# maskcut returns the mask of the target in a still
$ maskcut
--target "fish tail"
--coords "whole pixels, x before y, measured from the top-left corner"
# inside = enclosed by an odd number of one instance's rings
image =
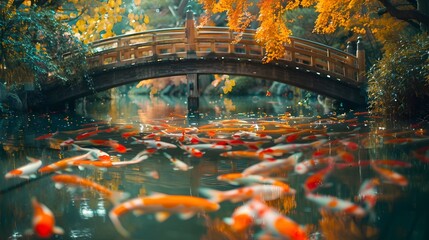
[[[131,195],[127,192],[117,191],[113,191],[110,197],[109,198],[111,202],[115,205],[119,204],[122,201],[129,198],[130,196]]]
[[[119,219],[119,216],[116,214],[110,211],[109,216],[114,226],[119,233],[124,237],[129,237],[130,235],[130,234],[122,225]]]
[[[225,200],[224,197],[223,192],[221,191],[208,188],[200,188],[199,191],[202,194],[208,197],[209,199],[210,200],[217,203],[221,202]]]

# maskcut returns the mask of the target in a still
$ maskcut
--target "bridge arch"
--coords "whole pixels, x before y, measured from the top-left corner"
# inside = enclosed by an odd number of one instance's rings
[[[92,54],[88,57],[94,86],[89,86],[84,83],[71,89],[53,85],[45,94],[47,104],[58,104],[110,88],[147,79],[179,75],[218,74],[238,75],[256,77],[280,82],[295,86],[337,99],[359,105],[365,104],[365,95],[363,90],[365,69],[365,54],[359,42],[356,55],[351,54],[325,45],[302,39],[292,37],[290,43],[286,45],[286,50],[283,57],[270,63],[263,63],[264,49],[254,40],[255,30],[247,30],[242,34],[240,43],[233,44],[237,34],[227,28],[213,27],[195,28],[192,14],[187,14],[186,27],[155,30],[119,36],[92,43]]]

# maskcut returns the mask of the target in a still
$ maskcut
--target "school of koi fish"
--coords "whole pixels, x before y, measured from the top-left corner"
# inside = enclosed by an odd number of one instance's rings
[[[265,202],[303,192],[306,199],[323,210],[359,218],[371,217],[378,200],[378,187],[383,184],[388,184],[403,188],[408,186],[409,180],[399,169],[413,167],[413,162],[396,159],[363,159],[357,156],[372,148],[389,145],[417,144],[410,156],[417,162],[429,164],[429,138],[423,129],[416,125],[405,131],[386,131],[379,129],[376,133],[369,131],[368,122],[373,117],[368,113],[356,112],[351,117],[309,118],[302,118],[286,115],[264,120],[236,119],[211,121],[207,124],[196,127],[183,127],[171,123],[173,119],[181,119],[182,116],[175,115],[169,120],[152,121],[133,125],[110,125],[102,122],[89,124],[80,129],[54,132],[39,136],[35,140],[56,143],[62,151],[73,152],[73,156],[50,162],[46,160],[28,156],[29,163],[9,171],[5,174],[5,179],[19,178],[29,179],[51,174],[50,178],[57,189],[65,187],[97,192],[111,202],[113,206],[108,215],[117,232],[124,237],[131,237],[132,233],[121,222],[120,217],[132,211],[136,215],[154,213],[156,221],[163,222],[173,214],[177,214],[180,219],[186,220],[199,213],[215,212],[221,208],[225,200],[239,205],[224,221],[233,231],[242,232],[254,228],[261,229],[256,238],[261,239],[294,239],[298,240],[311,239],[312,231],[305,227],[306,222],[297,222]],[[199,188],[200,197],[183,195],[170,195],[159,193],[132,197],[128,192],[114,191],[80,175],[78,169],[99,169],[105,171],[110,168],[121,168],[150,161],[152,156],[159,155],[171,163],[173,169],[179,171],[192,171],[194,167],[187,163],[189,158],[202,159],[208,152],[217,153],[219,159],[247,159],[256,163],[238,172],[232,172],[218,175],[217,180],[230,184],[231,190],[221,190],[204,187]],[[317,190],[330,187],[326,180],[335,172],[357,167],[368,168],[374,173],[372,177],[363,181],[353,200],[344,199],[331,195],[322,194]],[[65,234],[61,226],[56,226],[55,217],[49,208],[34,197],[30,200],[34,209],[32,227],[25,233],[35,235],[40,238],[49,238],[57,234]],[[287,176],[292,174],[306,176],[302,185],[290,185]],[[134,157],[129,160],[113,159],[112,153],[119,155],[131,152]],[[161,178],[155,168],[145,174],[154,179]],[[177,154],[177,150],[185,153],[187,158]],[[104,134],[109,134],[109,139],[103,139]],[[72,171],[65,175],[64,171]]]

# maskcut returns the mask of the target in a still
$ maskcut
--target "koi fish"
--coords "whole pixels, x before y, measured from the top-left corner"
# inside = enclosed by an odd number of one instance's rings
[[[197,213],[217,211],[220,207],[218,204],[206,199],[197,197],[181,195],[167,195],[158,193],[148,196],[135,198],[122,203],[113,208],[109,213],[109,216],[113,224],[117,230],[122,236],[127,237],[131,234],[123,227],[119,219],[119,217],[133,210],[137,214],[152,213],[156,213],[155,217],[159,222],[164,221],[173,213],[178,213],[181,219],[189,219]]]
[[[365,180],[362,184],[359,190],[357,198],[358,201],[363,201],[364,203],[365,210],[368,211],[372,209],[375,205],[377,201],[377,195],[378,195],[376,187],[380,184],[380,182],[378,178],[373,178],[371,179]]]
[[[92,131],[86,132],[85,132],[76,136],[75,138],[76,140],[80,140],[91,137],[96,135],[101,131],[97,129]]]
[[[244,139],[261,140],[271,140],[272,138],[271,136],[263,133],[257,133],[246,131],[241,131],[234,133],[232,136],[232,138],[237,139]]]
[[[26,234],[34,234],[38,237],[48,239],[46,238],[50,238],[55,234],[64,234],[64,230],[61,228],[55,225],[55,218],[51,210],[43,204],[38,202],[35,197],[32,198],[33,214],[32,222],[33,228],[26,231]]]
[[[7,179],[19,177],[24,179],[35,178],[36,176],[35,174],[42,164],[41,160],[29,157],[26,158],[31,162],[27,164],[16,169],[12,170],[5,174],[5,178]]]
[[[179,147],[187,152],[192,156],[199,158],[202,157],[204,153],[201,151],[193,147],[193,145],[184,145],[180,143],[179,146]]]
[[[110,200],[113,204],[117,204],[123,200],[128,198],[129,194],[125,192],[113,191],[103,186],[88,179],[79,177],[80,176],[72,175],[60,174],[52,177],[52,179],[55,183],[55,188],[60,189],[65,186],[79,187],[96,191]]]
[[[35,140],[42,140],[51,138],[59,133],[58,129],[56,132],[45,134],[35,138]]]
[[[229,218],[224,218],[224,222],[231,226],[232,229],[237,232],[242,232],[246,230],[251,227],[254,223],[256,218],[257,218],[257,214],[255,210],[249,203],[247,203],[242,205],[236,208],[233,212],[231,217]]]
[[[288,239],[299,240],[307,240],[309,239],[305,230],[301,226],[291,219],[281,214],[275,209],[268,206],[261,201],[256,199],[254,199],[250,202],[250,206],[255,209],[258,215],[257,217],[263,230],[272,234],[278,236],[284,237]]]
[[[229,150],[233,147],[224,142],[217,142],[219,143],[209,144],[195,144],[191,145],[191,147],[199,150],[211,149],[222,150]]]
[[[121,161],[115,162],[108,160],[90,161],[92,160],[79,160],[73,161],[72,165],[77,167],[81,170],[85,169],[87,167],[95,168],[99,168],[102,170],[113,167],[118,167],[135,164],[139,163],[144,160],[148,159],[148,154],[151,154],[147,151],[143,151],[138,154],[132,159],[127,161]]]
[[[98,157],[94,157],[92,152],[89,152],[85,154],[72,157],[63,159],[56,162],[43,167],[38,170],[39,172],[44,174],[53,172],[57,172],[63,170],[64,170],[72,166],[73,166],[73,162],[78,160],[89,159],[96,160],[97,158]]]
[[[189,170],[193,168],[193,166],[190,166],[176,158],[175,158],[168,154],[164,152],[163,151],[164,156],[170,160],[170,162],[172,162],[174,166],[174,170],[188,171]]]
[[[74,151],[84,151],[89,152],[93,155],[92,156],[96,158],[96,160],[102,160],[109,161],[111,160],[111,156],[107,153],[98,149],[94,148],[84,148],[79,146],[75,144],[70,145],[72,146],[71,150]]]
[[[123,133],[122,132],[121,137],[127,139],[134,136],[139,134],[141,132],[139,131],[135,130],[137,131],[132,131]]]
[[[265,200],[273,200],[279,198],[284,195],[295,194],[296,191],[285,184],[285,186],[271,185],[265,185],[259,184],[257,185],[253,185],[225,191],[221,191],[213,189],[207,188],[200,188],[199,191],[202,194],[208,197],[211,201],[219,203],[228,200],[234,203],[246,200],[253,197],[260,197]]]
[[[305,148],[316,148],[328,141],[326,139],[322,139],[311,143],[291,144],[278,144],[272,147],[265,148],[258,151],[258,152],[263,153],[265,153],[274,156],[281,156],[289,152],[297,151],[301,150]]]
[[[336,212],[340,212],[352,215],[359,217],[364,217],[367,213],[363,208],[358,205],[357,205],[352,202],[340,199],[335,197],[324,195],[314,194],[310,192],[306,192],[306,198],[311,201],[315,203],[321,207],[328,210]]]
[[[132,139],[135,141],[130,143],[133,144],[143,144],[147,146],[147,148],[162,149],[176,148],[178,147],[174,144],[169,143],[161,141],[153,140],[140,140],[136,138],[132,137]]]
[[[419,160],[424,163],[429,163],[429,158],[428,154],[429,146],[425,146],[420,148],[419,148],[413,151],[412,152],[413,156]]]
[[[235,151],[229,151],[221,153],[220,156],[224,157],[243,158],[252,158],[265,161],[275,161],[276,159],[270,155],[263,152],[251,151],[244,151],[239,150]]]
[[[253,165],[245,169],[241,172],[245,175],[265,175],[263,176],[269,175],[274,172],[277,171],[283,171],[292,167],[295,166],[298,160],[302,155],[302,153],[298,152],[284,159],[280,159],[273,161],[264,161]]]
[[[125,146],[121,144],[114,140],[110,140],[109,145],[113,150],[119,153],[126,153],[128,150]]]
[[[375,162],[371,162],[371,166],[373,170],[374,170],[384,179],[391,183],[404,187],[408,185],[408,180],[402,175],[391,170],[383,168],[378,167],[376,163]]]
[[[295,165],[294,170],[296,173],[300,174],[304,174],[313,169],[316,167],[319,167],[320,165],[333,163],[335,160],[335,158],[333,157],[326,157],[324,158],[319,158],[306,160],[299,163]]]
[[[330,163],[326,168],[322,169],[310,176],[305,180],[304,187],[305,192],[308,193],[312,192],[318,188],[322,185],[324,180],[327,176],[333,169],[335,165],[334,163]]]
[[[289,186],[285,183],[276,179],[272,178],[270,178],[258,175],[246,175],[242,173],[230,173],[226,174],[218,175],[217,180],[227,182],[233,185],[238,185],[242,184],[246,185],[261,184],[268,184],[280,186],[286,188]]]

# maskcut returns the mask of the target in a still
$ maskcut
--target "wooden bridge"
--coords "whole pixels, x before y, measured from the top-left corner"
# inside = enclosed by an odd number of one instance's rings
[[[190,97],[198,97],[198,74],[222,74],[251,76],[285,83],[315,92],[330,97],[354,104],[361,105],[365,103],[365,92],[362,88],[365,81],[365,52],[358,40],[356,55],[314,42],[298,38],[291,37],[283,57],[277,60],[266,64],[262,62],[264,55],[264,48],[254,40],[255,30],[246,30],[239,43],[233,44],[237,34],[227,28],[215,27],[207,27],[195,28],[192,11],[187,11],[186,27],[154,30],[124,35],[98,41],[91,44],[92,53],[88,58],[92,78],[94,83],[92,87],[85,85],[76,86],[72,89],[59,86],[54,86],[45,92],[46,104],[53,105],[62,103],[100,91],[122,85],[147,79],[179,75],[187,75],[188,81],[188,88],[193,87],[195,91],[188,91]]]

